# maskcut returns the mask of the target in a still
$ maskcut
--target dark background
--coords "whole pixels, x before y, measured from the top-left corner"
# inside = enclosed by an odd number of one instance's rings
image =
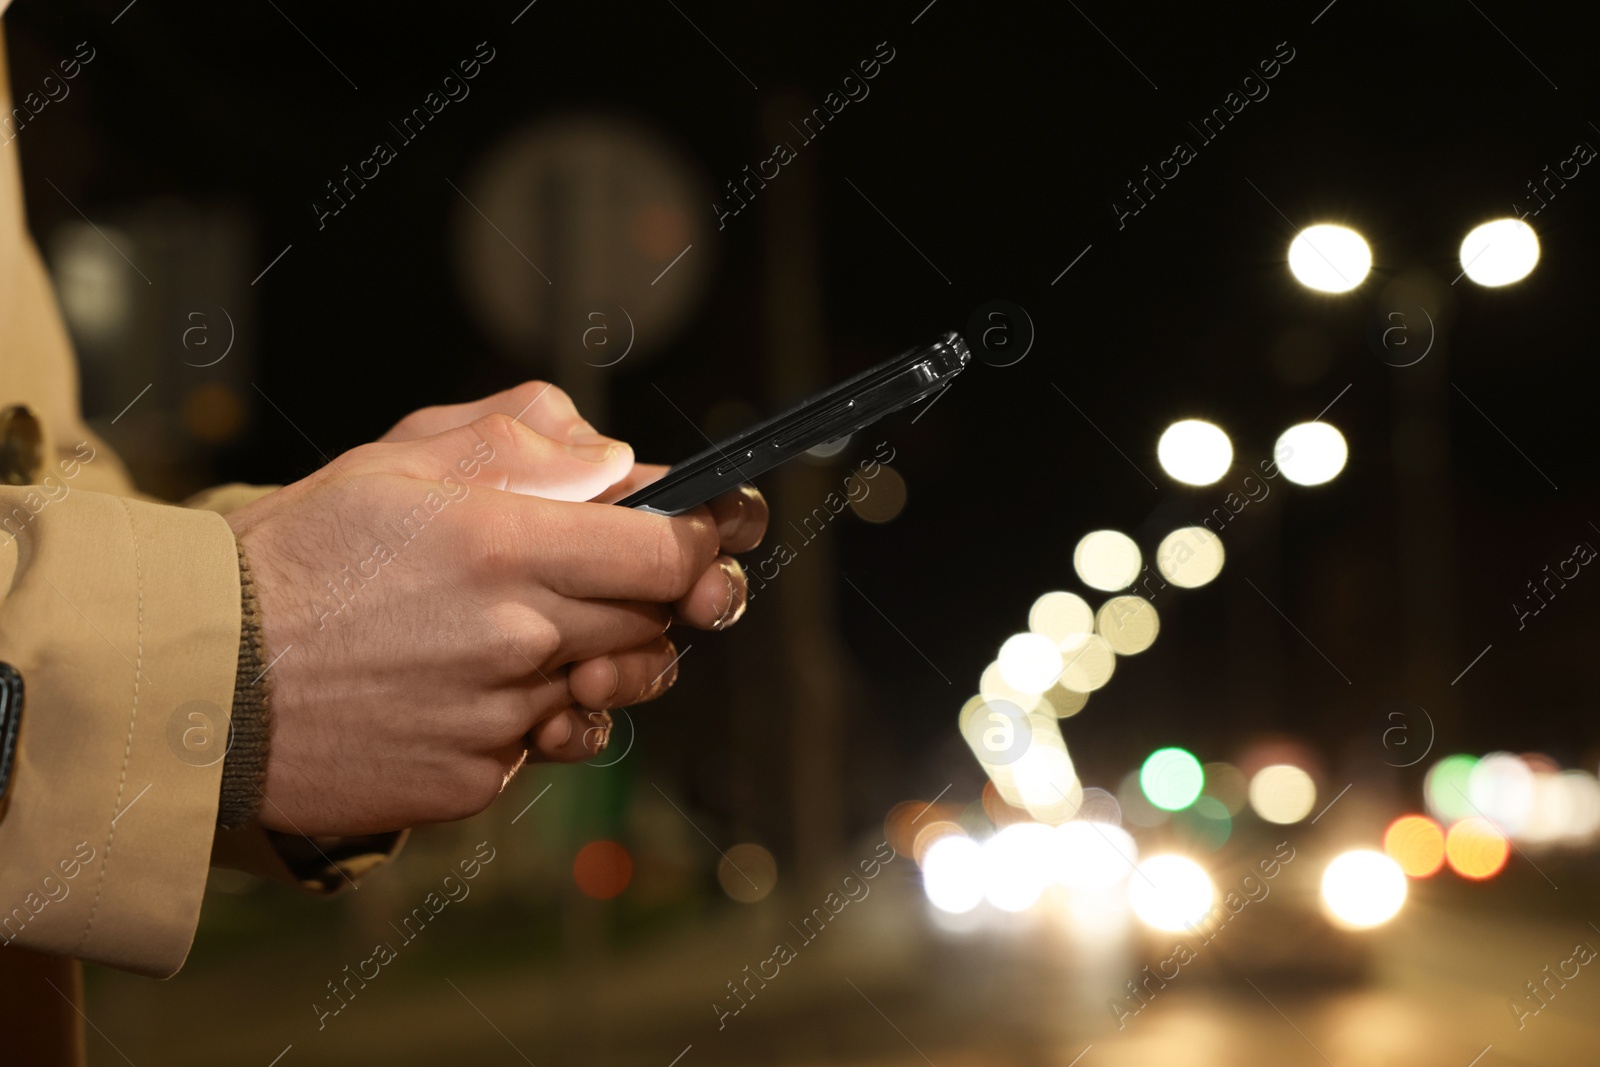
[[[85,4],[20,0],[6,19],[17,96],[85,39],[98,50],[65,99],[20,139],[32,224],[41,241],[79,207],[96,219],[155,198],[238,207],[256,234],[244,281],[291,241],[295,249],[255,287],[255,381],[293,416],[293,426],[250,391],[251,420],[238,440],[195,458],[185,490],[218,478],[286,482],[338,451],[376,436],[413,407],[479,396],[540,372],[502,356],[465,309],[449,246],[455,180],[510,127],[572,109],[626,114],[678,144],[712,184],[770,153],[759,116],[780,91],[814,103],[885,39],[897,56],[805,153],[816,197],[824,335],[833,377],[842,377],[1003,297],[1028,309],[1038,341],[1017,366],[974,366],[925,418],[885,424],[910,493],[903,515],[880,527],[846,517],[833,528],[840,566],[884,613],[826,574],[863,691],[853,694],[847,751],[848,820],[870,825],[896,797],[957,772],[982,781],[952,729],[955,712],[999,644],[1045,589],[1072,588],[1071,547],[1092,528],[1129,530],[1149,555],[1164,531],[1215,508],[1285,427],[1324,410],[1350,441],[1350,466],[1332,484],[1308,490],[1279,480],[1224,533],[1229,564],[1210,588],[1162,593],[1163,637],[1064,727],[1086,782],[1111,786],[1158,739],[1219,757],[1255,730],[1309,737],[1331,761],[1378,752],[1374,710],[1396,698],[1430,709],[1442,749],[1542,748],[1569,764],[1591,757],[1599,579],[1584,574],[1522,632],[1508,601],[1581,539],[1600,545],[1592,492],[1596,179],[1584,171],[1535,219],[1544,257],[1529,280],[1499,291],[1451,281],[1463,233],[1526,198],[1522,186],[1596,133],[1592,20],[1510,4],[1390,3],[1175,5],[897,5],[584,5],[542,0],[509,26],[521,5],[167,5]],[[791,399],[766,386],[763,273],[782,251],[748,212],[713,237],[711,281],[686,325],[652,361],[615,368],[607,428],[664,461],[702,446],[655,386],[702,424],[728,399],[762,412]],[[730,697],[713,679],[755,648],[757,629],[701,638],[706,651],[640,729],[647,760],[682,765],[710,807],[723,807]],[[483,39],[498,51],[472,88],[322,233],[308,205],[332,176]],[[1179,138],[1285,40],[1296,58],[1145,210],[1119,230],[1110,202]],[[1419,366],[1389,367],[1370,341],[1387,281],[1413,269],[1436,277],[1447,332]],[[1332,297],[1301,289],[1283,263],[1293,232],[1319,220],[1353,225],[1374,247],[1374,275],[1354,293]],[[1161,473],[1153,449],[1166,423],[1190,415],[1216,420],[1235,440],[1236,466],[1216,487],[1186,490]],[[124,403],[84,383],[99,426]],[[864,437],[840,461],[870,453]]]

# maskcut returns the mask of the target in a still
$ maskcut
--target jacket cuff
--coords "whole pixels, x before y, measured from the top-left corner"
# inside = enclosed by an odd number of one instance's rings
[[[36,510],[0,552],[0,656],[22,672],[27,690],[8,809],[0,824],[0,887],[7,901],[22,901],[2,938],[40,951],[74,956],[159,977],[175,973],[187,955],[198,919],[216,822],[224,737],[237,666],[239,585],[233,532],[217,515],[75,490]],[[9,515],[20,496],[32,490],[3,488],[0,503]]]

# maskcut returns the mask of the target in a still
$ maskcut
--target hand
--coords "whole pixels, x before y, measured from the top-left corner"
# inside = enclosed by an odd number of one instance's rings
[[[717,527],[722,553],[675,607],[676,618],[700,629],[722,629],[738,620],[748,600],[747,578],[731,554],[752,550],[764,536],[769,512],[763,496],[751,486],[743,486],[712,501],[708,506]],[[475,402],[422,408],[403,419],[379,440],[405,441],[454,428],[492,413],[512,415],[549,438],[587,440],[597,432],[584,420],[563,390],[534,380]],[[592,710],[616,708],[660,695],[676,679],[676,667],[664,678],[658,663],[673,663],[678,652],[664,636],[645,648],[573,664],[568,681],[575,703]],[[561,760],[587,758],[593,754],[583,739],[592,734],[589,718],[576,709],[551,721],[537,737],[532,756]],[[635,463],[626,476],[594,498],[605,504],[619,500],[661,477],[669,469],[663,465]]]
[[[597,436],[547,437],[503,414],[489,414],[431,436],[359,446],[310,476],[229,514],[255,578],[271,672],[275,726],[260,818],[267,828],[309,834],[374,832],[468,816],[486,807],[525,760],[528,736],[574,703],[563,664],[617,656],[618,696],[630,702],[640,679],[672,662],[663,636],[673,604],[716,620],[736,612],[734,582],[701,590],[718,557],[719,533],[707,508],[670,519],[589,501],[630,474],[633,459],[626,445]],[[580,686],[603,688],[604,679],[583,679]]]

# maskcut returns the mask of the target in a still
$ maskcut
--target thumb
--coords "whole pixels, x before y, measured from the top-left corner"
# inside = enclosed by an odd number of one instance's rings
[[[546,437],[508,415],[494,412],[463,425],[412,441],[368,445],[381,468],[425,480],[440,481],[447,477],[516,493],[564,501],[589,501],[629,474],[633,466],[633,453],[629,444],[601,435],[586,427],[575,428],[566,441]]]

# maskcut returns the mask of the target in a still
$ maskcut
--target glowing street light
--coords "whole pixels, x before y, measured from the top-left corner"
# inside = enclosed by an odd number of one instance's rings
[[[1221,478],[1232,464],[1233,452],[1231,441],[1223,430],[1214,424],[1200,419],[1187,419],[1172,423],[1158,441],[1158,459],[1163,470],[1175,480],[1189,485],[1204,486],[1213,484]]]
[[[1344,469],[1348,456],[1348,446],[1341,432],[1327,423],[1318,421],[1298,424],[1284,431],[1278,438],[1274,451],[1275,460],[1280,470],[1288,480],[1298,485],[1311,486],[1323,484],[1331,480]]]
[[[1369,273],[1372,261],[1370,248],[1360,234],[1346,227],[1332,224],[1318,224],[1301,231],[1291,242],[1288,252],[1288,262],[1291,271],[1300,283],[1311,289],[1332,293],[1347,292],[1357,287]]]
[[[1504,218],[1482,224],[1468,233],[1460,247],[1460,260],[1464,272],[1472,281],[1487,287],[1499,287],[1519,281],[1532,272],[1541,254],[1538,239],[1532,228],[1521,219]]]

